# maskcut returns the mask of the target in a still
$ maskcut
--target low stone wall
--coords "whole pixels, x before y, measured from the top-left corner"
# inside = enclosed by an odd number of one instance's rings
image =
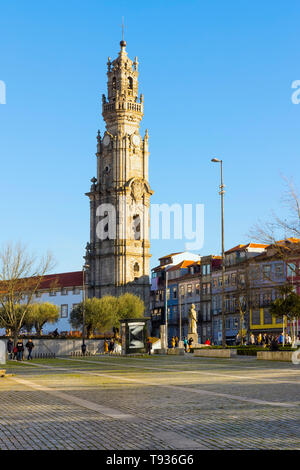
[[[257,354],[257,359],[260,360],[267,360],[278,361],[291,362],[292,360],[293,351],[258,351]]]
[[[237,356],[237,350],[235,349],[211,349],[199,348],[194,351],[194,356],[205,357],[211,357],[228,358]]]
[[[179,348],[180,347],[176,348],[171,348],[173,349],[169,348],[167,351],[167,354],[170,355],[184,355],[184,348]]]
[[[153,352],[156,354],[158,354],[163,355],[161,354],[168,355],[184,355],[184,349],[180,348],[171,348],[167,349],[161,348],[159,349],[157,349]]]
[[[81,353],[82,340],[66,339],[33,339],[34,346],[32,356],[44,354],[48,355],[65,356],[69,356],[74,355],[77,353]],[[100,340],[86,339],[85,343],[87,347],[87,351],[92,354],[102,353],[104,348],[103,347],[104,340]],[[25,350],[25,358],[26,356],[27,350],[24,345],[28,342],[26,338],[23,342],[24,346]]]

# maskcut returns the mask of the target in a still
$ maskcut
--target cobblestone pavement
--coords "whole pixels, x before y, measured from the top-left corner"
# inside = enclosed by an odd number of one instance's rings
[[[51,360],[38,359],[21,363],[13,361],[6,365],[7,373],[13,375],[0,379],[1,414],[0,419],[0,449],[96,449],[119,450],[141,449],[150,450],[187,449],[300,449],[300,367],[289,363],[258,361],[254,358],[216,359],[189,356],[179,357],[156,356],[139,358],[98,356],[82,358],[59,358]]]

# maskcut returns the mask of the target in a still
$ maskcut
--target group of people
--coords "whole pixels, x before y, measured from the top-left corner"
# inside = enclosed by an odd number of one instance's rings
[[[291,337],[287,332],[284,336],[282,332],[280,335],[269,334],[265,333],[261,334],[260,332],[256,337],[253,333],[250,336],[250,345],[263,346],[270,346],[272,342],[282,346],[283,342],[286,345],[291,345],[292,341]]]
[[[20,361],[24,360],[24,354],[25,348],[27,349],[28,353],[27,360],[31,360],[32,358],[32,353],[34,346],[34,342],[30,339],[28,340],[24,348],[24,344],[22,339],[20,339],[16,342],[15,347],[13,341],[10,337],[7,342],[7,347],[8,359],[11,360],[16,360]]]
[[[113,338],[112,337],[109,341],[106,339],[104,340],[104,344],[103,348],[104,350],[104,354],[114,354],[112,353],[120,354],[121,348],[120,344]]]
[[[188,340],[184,335],[183,341],[183,345],[185,350],[185,352],[189,352],[192,347],[193,339],[191,336]],[[171,346],[173,349],[179,347],[179,339],[177,336],[173,336],[171,340]]]

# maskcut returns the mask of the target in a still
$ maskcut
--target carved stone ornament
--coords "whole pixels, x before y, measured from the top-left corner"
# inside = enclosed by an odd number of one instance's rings
[[[134,180],[131,186],[132,194],[132,195],[135,200],[136,201],[141,200],[144,194],[145,187],[144,182],[140,180]]]

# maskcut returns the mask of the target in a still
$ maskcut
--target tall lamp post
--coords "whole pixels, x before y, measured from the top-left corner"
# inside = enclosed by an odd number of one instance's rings
[[[169,271],[165,270],[165,326],[166,332],[165,330],[166,340],[166,347],[168,350],[168,300],[167,296],[168,288],[168,272]]]
[[[85,277],[86,271],[90,266],[87,264],[85,264],[82,269],[83,277],[82,275],[83,281],[83,289],[82,293],[83,305],[83,318],[82,337],[82,347],[81,345],[82,354],[85,354],[86,350],[85,337],[85,312],[86,292],[86,286]]]
[[[223,161],[216,158],[212,158],[211,161],[217,163],[221,163],[221,178],[220,191],[219,193],[221,197],[221,226],[222,248],[222,346],[225,347],[226,345],[226,341],[225,320],[225,294],[224,287],[225,267],[224,244],[224,200],[223,202],[225,190],[224,192],[223,175]]]

